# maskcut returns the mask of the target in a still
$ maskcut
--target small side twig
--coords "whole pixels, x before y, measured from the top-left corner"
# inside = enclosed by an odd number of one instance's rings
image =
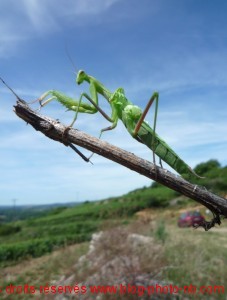
[[[193,224],[193,226],[196,230],[198,227],[202,227],[206,230],[204,231],[207,231],[213,227],[216,225],[214,224],[216,224],[220,225],[221,223],[220,216],[218,213],[216,216],[214,212],[213,215],[213,219],[212,219],[209,221],[204,220],[202,223],[198,224],[194,223],[196,224]]]
[[[221,225],[220,216],[227,217],[227,200],[206,190],[202,187],[195,185],[172,173],[155,165],[150,162],[139,157],[129,152],[112,145],[102,140],[98,139],[76,129],[69,129],[66,136],[62,138],[66,129],[66,126],[46,116],[42,116],[30,108],[25,101],[18,100],[15,109],[15,113],[26,122],[33,126],[36,130],[40,131],[46,136],[67,146],[74,144],[80,146],[120,164],[140,174],[158,182],[200,203],[213,212],[214,216],[212,220],[201,225],[206,230],[208,230],[216,224]]]

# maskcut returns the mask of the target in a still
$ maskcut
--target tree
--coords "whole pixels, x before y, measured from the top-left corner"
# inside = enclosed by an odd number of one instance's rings
[[[208,161],[207,162],[198,164],[195,168],[194,171],[198,174],[204,176],[205,174],[213,169],[217,169],[221,167],[220,163],[216,160],[214,159],[212,159]]]

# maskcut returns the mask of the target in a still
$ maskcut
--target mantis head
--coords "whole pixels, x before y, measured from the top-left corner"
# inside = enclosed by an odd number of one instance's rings
[[[85,72],[83,70],[79,70],[77,74],[76,81],[77,84],[81,84],[85,79],[86,81],[87,76]]]

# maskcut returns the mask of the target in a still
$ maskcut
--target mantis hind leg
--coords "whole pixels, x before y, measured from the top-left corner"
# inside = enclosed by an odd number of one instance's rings
[[[155,135],[156,124],[157,118],[158,105],[159,95],[157,92],[155,92],[150,99],[147,104],[139,120],[138,121],[134,131],[134,134],[137,135],[140,128],[149,110],[151,106],[155,99],[156,101],[155,110],[154,123],[153,130]]]
[[[137,136],[140,128],[141,127],[144,120],[153,102],[156,101],[155,107],[155,111],[153,129],[152,142],[153,160],[154,165],[156,166],[155,159],[155,140],[156,128],[157,116],[158,108],[159,94],[156,92],[154,92],[154,93],[151,97],[146,106],[139,120],[138,121],[134,130],[134,135]],[[161,158],[160,161],[161,166],[162,166],[161,162]]]

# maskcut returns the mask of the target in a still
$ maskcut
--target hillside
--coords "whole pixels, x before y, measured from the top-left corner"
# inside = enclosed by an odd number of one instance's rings
[[[7,205],[0,206],[0,223],[4,223],[14,221],[28,219],[28,218],[41,217],[46,215],[52,210],[56,208],[63,207],[70,207],[75,206],[81,204],[79,203],[74,203],[71,202],[67,203],[56,203],[40,205],[21,205],[17,206]]]
[[[154,182],[150,187],[145,187],[132,191],[127,194],[120,197],[115,197],[94,202],[86,201],[82,204],[68,208],[63,206],[45,212],[45,215],[41,217],[35,217],[0,225],[0,264],[5,265],[29,257],[38,257],[46,253],[63,246],[87,241],[91,238],[91,234],[101,228],[103,223],[108,220],[111,225],[128,223],[135,213],[141,210],[149,208],[163,208],[169,206],[173,199],[175,204],[185,207],[191,203],[196,204],[192,200],[184,198],[177,193],[163,186]],[[212,160],[198,165],[195,169],[198,174],[207,177],[204,179],[199,179],[198,183],[219,194],[225,195],[227,190],[227,167],[222,168],[216,160]]]

